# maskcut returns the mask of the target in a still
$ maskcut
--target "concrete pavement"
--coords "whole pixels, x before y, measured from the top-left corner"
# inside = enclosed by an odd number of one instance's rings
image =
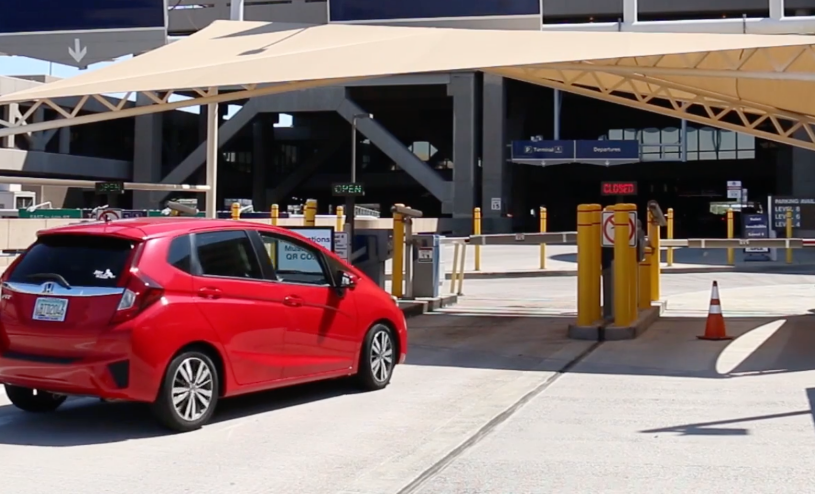
[[[815,375],[810,310],[815,304],[815,276],[743,273],[667,275],[662,281],[670,315],[637,340],[597,344],[566,339],[566,328],[575,313],[575,278],[469,280],[459,305],[411,319],[409,363],[397,369],[392,385],[382,392],[358,393],[343,383],[318,384],[225,401],[213,424],[189,435],[167,435],[153,424],[143,406],[76,400],[53,415],[31,416],[14,410],[0,393],[0,457],[4,463],[0,492],[51,493],[55,491],[89,494],[172,493],[266,494],[302,492],[313,494],[435,494],[614,493],[693,492],[740,494],[809,491],[815,445],[810,400]],[[731,342],[700,342],[711,281],[718,279],[729,332],[743,336]]]
[[[474,278],[478,277],[566,276],[575,275],[577,268],[576,260],[577,250],[575,245],[547,245],[546,250],[547,261],[545,270],[540,270],[540,253],[539,246],[525,245],[509,246],[482,246],[481,272],[475,272],[474,246],[468,246],[465,262],[465,276]],[[785,264],[785,251],[778,251],[777,260],[764,262],[746,261],[741,250],[735,250],[735,266],[727,266],[726,249],[674,249],[674,266],[666,266],[666,251],[662,252],[663,272],[668,273],[719,272],[744,271],[776,271],[815,272],[815,249],[811,248],[795,250],[792,265]],[[454,245],[442,245],[442,253],[445,273],[452,273]],[[386,273],[391,274],[391,261],[386,262]]]

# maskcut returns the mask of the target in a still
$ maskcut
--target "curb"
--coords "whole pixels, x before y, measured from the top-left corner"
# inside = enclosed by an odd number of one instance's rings
[[[430,299],[410,300],[399,300],[399,305],[407,319],[438,310],[445,307],[456,304],[459,296],[454,294],[449,294]]]

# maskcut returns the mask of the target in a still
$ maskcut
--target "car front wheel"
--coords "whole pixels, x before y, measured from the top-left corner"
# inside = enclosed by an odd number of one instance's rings
[[[29,388],[10,385],[5,385],[6,394],[13,405],[26,412],[39,413],[51,412],[55,410],[66,400],[67,396]]]
[[[396,345],[393,331],[387,326],[383,324],[375,324],[368,332],[364,341],[360,359],[357,380],[360,386],[366,390],[379,390],[385,388],[390,382],[396,362]]]
[[[208,355],[197,351],[188,351],[174,358],[167,368],[158,398],[153,405],[153,412],[159,422],[169,429],[180,432],[186,432],[199,429],[209,421],[213,414],[218,400],[219,383],[217,369]]]

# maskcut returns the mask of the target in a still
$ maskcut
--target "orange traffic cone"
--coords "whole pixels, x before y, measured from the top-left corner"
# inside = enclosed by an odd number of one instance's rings
[[[718,285],[716,281],[713,281],[710,301],[709,312],[706,323],[704,336],[698,336],[699,339],[708,340],[729,340],[733,338],[727,335],[719,297]]]

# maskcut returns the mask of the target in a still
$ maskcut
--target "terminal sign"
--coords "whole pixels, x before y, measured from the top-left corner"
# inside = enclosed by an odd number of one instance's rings
[[[633,181],[616,181],[612,182],[601,182],[601,194],[605,196],[626,196],[637,195],[637,182]]]

